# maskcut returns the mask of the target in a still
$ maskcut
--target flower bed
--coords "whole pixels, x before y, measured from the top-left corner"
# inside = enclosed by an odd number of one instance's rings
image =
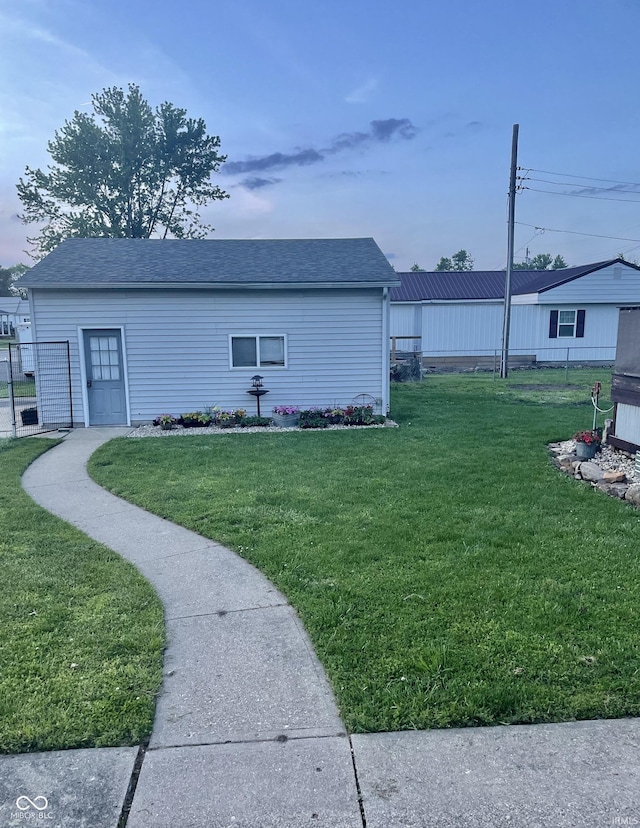
[[[388,422],[383,415],[373,414],[373,406],[356,406],[350,405],[343,407],[316,407],[302,410],[297,406],[275,406],[271,417],[248,416],[245,409],[225,410],[215,407],[207,411],[196,411],[184,413],[178,416],[167,414],[160,415],[153,420],[152,426],[166,431],[172,430],[176,433],[182,433],[184,429],[205,429],[209,431],[222,429],[251,430],[258,428],[263,429],[317,429],[374,426],[383,426]],[[141,426],[145,436],[149,435],[151,427]],[[144,435],[138,429],[138,436]]]
[[[300,428],[325,428],[331,425],[356,426],[377,425],[384,424],[386,418],[382,415],[373,414],[373,406],[351,406],[341,407],[312,408],[300,412]]]

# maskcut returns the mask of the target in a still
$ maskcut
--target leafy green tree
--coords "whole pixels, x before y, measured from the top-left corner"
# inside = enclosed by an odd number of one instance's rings
[[[423,268],[421,267],[416,263],[415,263],[411,266],[410,271],[413,272],[425,272]]]
[[[451,258],[445,257],[441,257],[435,267],[435,271],[440,272],[453,271],[453,266]]]
[[[41,224],[38,234],[27,240],[34,246],[34,258],[41,258],[66,237],[108,237],[147,238],[153,236],[202,239],[212,228],[202,222],[198,209],[210,201],[227,198],[228,194],[210,181],[227,157],[219,154],[220,137],[207,135],[204,120],[188,118],[186,111],[166,102],[153,110],[135,84],[129,84],[128,93],[117,87],[108,88],[92,96],[93,114],[75,112],[47,145],[53,162],[46,172],[28,167],[16,188],[25,212],[20,217],[24,224]]]
[[[561,255],[556,255],[555,258],[549,253],[536,254],[529,262],[514,263],[513,269],[518,270],[555,270],[567,268],[567,263]]]
[[[434,269],[439,272],[450,271],[472,271],[474,266],[474,260],[466,250],[462,249],[450,257],[442,257]]]
[[[13,287],[13,284],[17,278],[29,269],[27,265],[22,264],[18,264],[8,268],[0,267],[0,296],[16,296],[20,294],[19,290]]]

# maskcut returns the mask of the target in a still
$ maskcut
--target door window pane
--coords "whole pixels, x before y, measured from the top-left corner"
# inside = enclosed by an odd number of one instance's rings
[[[89,348],[90,346],[91,380],[120,380],[119,360],[118,341],[116,337],[90,337]]]

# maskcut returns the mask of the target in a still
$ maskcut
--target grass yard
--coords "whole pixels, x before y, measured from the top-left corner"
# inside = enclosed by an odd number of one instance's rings
[[[506,382],[482,375],[431,376],[421,384],[394,387],[392,413],[401,428],[112,441],[100,449],[90,464],[95,479],[128,500],[228,545],[254,563],[284,591],[299,612],[330,677],[347,727],[356,732],[640,715],[640,513],[555,471],[544,446],[591,426],[590,386],[594,380],[609,381],[610,371],[571,371],[570,389],[563,388],[564,375],[556,371],[516,372]]]
[[[0,441],[0,654],[0,753],[130,744],[137,744],[152,731],[156,695],[161,683],[164,636],[162,608],[151,586],[126,561],[36,505],[20,487],[20,477],[25,468],[54,441],[32,440]]]
[[[26,379],[14,381],[13,388],[14,398],[36,398],[36,388],[35,379],[24,378]],[[6,376],[3,375],[3,369],[0,369],[0,399],[7,399],[9,395],[8,388],[8,384],[6,381]]]

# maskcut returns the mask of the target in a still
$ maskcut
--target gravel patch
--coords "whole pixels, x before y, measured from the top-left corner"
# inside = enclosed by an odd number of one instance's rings
[[[628,454],[605,444],[601,448],[592,460],[588,461],[597,465],[604,471],[623,471],[629,483],[640,483],[640,475],[637,474],[635,468],[635,459]],[[560,450],[557,454],[575,454],[576,444],[574,440],[569,440],[556,444]]]
[[[198,428],[185,428],[181,426],[175,426],[170,430],[163,430],[159,427],[151,425],[144,425],[135,428],[125,436],[132,438],[153,437],[181,437],[211,435],[243,434],[252,433],[315,432],[322,431],[345,430],[368,430],[392,427],[399,427],[393,420],[386,420],[384,424],[357,426],[331,425],[324,429],[302,429],[298,427],[292,427],[286,428],[273,426],[261,427],[245,427],[221,428],[213,426]]]

